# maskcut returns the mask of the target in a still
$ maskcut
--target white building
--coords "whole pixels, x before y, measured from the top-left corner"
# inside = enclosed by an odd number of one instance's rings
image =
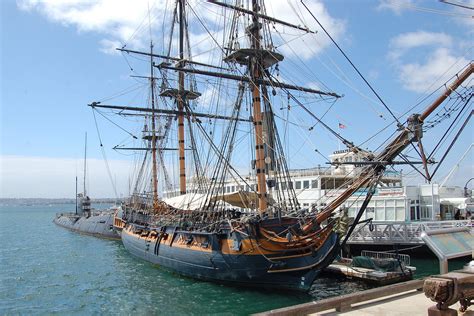
[[[363,215],[361,220],[372,218],[374,222],[385,222],[389,221],[402,222],[448,220],[454,219],[456,209],[462,209],[464,214],[472,206],[471,197],[464,197],[464,190],[458,187],[444,187],[440,188],[438,184],[423,184],[415,186],[403,186],[401,173],[387,171]],[[340,195],[343,191],[360,172],[362,167],[351,164],[343,165],[327,167],[318,167],[306,169],[290,170],[291,181],[275,182],[275,186],[269,189],[269,196],[277,194],[277,190],[285,190],[293,187],[301,207],[309,209],[318,209],[328,204],[331,200]],[[256,191],[256,185],[249,176],[245,182],[232,180],[225,181],[219,189],[219,193],[224,195],[244,191]],[[365,198],[368,189],[360,189],[349,198],[343,206],[349,208],[349,217],[355,217]],[[346,150],[341,150],[333,153],[330,157],[331,162],[346,162],[363,161],[363,157]],[[195,193],[205,194],[198,190],[189,189],[187,199],[192,199],[191,195]],[[167,192],[164,197],[177,199],[177,192]]]

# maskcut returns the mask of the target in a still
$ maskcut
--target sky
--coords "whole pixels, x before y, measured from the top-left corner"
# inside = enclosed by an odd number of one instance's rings
[[[164,11],[172,1],[78,0],[50,1],[30,0],[0,1],[0,88],[0,198],[35,197],[53,198],[74,197],[76,176],[82,178],[85,133],[87,132],[88,190],[95,197],[127,196],[130,190],[129,178],[133,162],[130,156],[111,150],[127,136],[101,117],[95,119],[87,104],[95,100],[105,100],[127,89],[140,92],[144,84],[131,79],[130,75],[147,75],[145,66],[140,59],[126,58],[114,49],[125,44],[132,49],[146,49],[151,35],[158,53],[164,51],[164,35],[168,30],[160,23]],[[474,26],[472,11],[433,0],[376,0],[342,1],[305,0],[307,4],[396,115],[402,114],[460,70],[472,59]],[[322,31],[311,37],[296,37],[287,29],[282,38],[292,44],[281,44],[278,49],[285,55],[288,63],[281,69],[290,71],[287,79],[319,88],[327,88],[344,96],[328,114],[328,120],[336,130],[340,122],[346,128],[338,130],[342,135],[359,143],[390,122],[390,116]],[[267,14],[317,30],[317,26],[299,1],[267,0]],[[458,140],[435,179],[441,182],[473,142],[472,121]],[[214,58],[208,51],[212,45],[204,30],[194,27],[191,32],[197,59],[208,62]],[[462,186],[474,175],[472,150],[448,180],[448,184]],[[318,149],[325,157],[342,145],[319,129],[314,135],[318,142]],[[215,9],[203,1],[194,0],[189,3],[212,28]],[[314,78],[306,79],[291,64],[302,60]],[[136,104],[146,99],[134,94],[118,101]],[[370,149],[376,149],[381,139],[364,145]],[[324,159],[316,154],[312,163],[324,164]],[[434,143],[434,136],[425,136],[427,144]],[[295,158],[294,167],[302,167],[304,163]],[[474,1],[459,1],[473,7]],[[422,181],[414,177],[411,181]]]

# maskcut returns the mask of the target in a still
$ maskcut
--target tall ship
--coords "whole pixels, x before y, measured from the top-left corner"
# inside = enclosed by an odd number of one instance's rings
[[[112,105],[97,101],[89,105],[95,111],[103,111],[123,117],[142,118],[141,138],[129,133],[141,146],[120,145],[114,149],[135,151],[141,158],[134,172],[135,180],[131,196],[114,215],[114,226],[121,234],[123,245],[133,255],[183,275],[204,280],[235,285],[307,291],[321,271],[333,261],[353,228],[361,219],[377,188],[397,182],[398,178],[389,174],[392,165],[400,164],[399,157],[406,148],[415,145],[423,149],[424,121],[460,87],[463,104],[469,104],[472,92],[461,85],[473,73],[473,64],[467,65],[435,101],[422,112],[410,115],[405,122],[396,121],[394,136],[375,152],[364,149],[345,138],[311,110],[310,105],[315,102],[336,102],[341,96],[337,93],[286,81],[283,72],[284,56],[277,48],[272,38],[275,25],[282,25],[296,32],[315,33],[307,27],[293,24],[268,15],[265,4],[262,0],[238,1],[233,4],[209,0],[209,12],[198,12],[184,0],[177,0],[169,16],[171,23],[162,54],[155,53],[153,42],[148,52],[119,48],[126,56],[134,54],[149,57],[149,75],[140,77],[148,81],[147,106]],[[338,160],[330,162],[341,167],[345,164],[358,165],[356,171],[325,178],[322,168],[296,170],[291,167],[286,144],[308,136],[286,130],[293,121],[280,115],[279,107],[303,113],[312,125],[301,128],[307,132],[317,125],[339,140],[347,149],[338,153]],[[193,56],[189,28],[190,16],[208,32],[208,37],[215,47],[211,65]],[[345,232],[340,231],[340,215],[346,211],[348,200],[361,189],[366,192],[354,218],[354,224]],[[211,32],[199,16],[212,13],[225,18],[226,26],[219,33]],[[339,188],[329,201],[324,196],[307,196],[305,189],[314,185],[325,186],[328,191]],[[421,149],[422,164],[427,171],[430,163]],[[319,173],[317,183],[312,183],[315,173]]]

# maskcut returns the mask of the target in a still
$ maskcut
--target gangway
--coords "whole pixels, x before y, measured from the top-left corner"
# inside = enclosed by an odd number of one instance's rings
[[[373,222],[369,225],[365,224],[358,225],[349,239],[347,244],[378,245],[391,245],[395,244],[418,245],[422,245],[426,243],[422,238],[422,234],[429,231],[450,228],[462,228],[464,227],[474,233],[474,222],[471,220],[453,220],[453,221],[397,222]]]

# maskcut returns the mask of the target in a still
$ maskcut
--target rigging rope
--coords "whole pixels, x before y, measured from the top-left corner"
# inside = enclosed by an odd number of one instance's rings
[[[92,109],[95,125],[99,141],[101,150],[106,167],[107,172],[113,188],[116,200],[117,198],[118,200],[118,196],[115,182],[114,182],[110,169],[106,155],[102,141],[95,114],[94,109]]]
[[[301,2],[306,9],[315,20],[322,29],[343,55],[346,59],[359,75],[384,106],[394,119],[396,121],[399,128],[402,128],[402,125],[398,119],[391,110],[382,99],[372,86],[365,78],[362,74],[346,54],[328,32],[311,11],[306,5],[303,0],[301,0]]]

